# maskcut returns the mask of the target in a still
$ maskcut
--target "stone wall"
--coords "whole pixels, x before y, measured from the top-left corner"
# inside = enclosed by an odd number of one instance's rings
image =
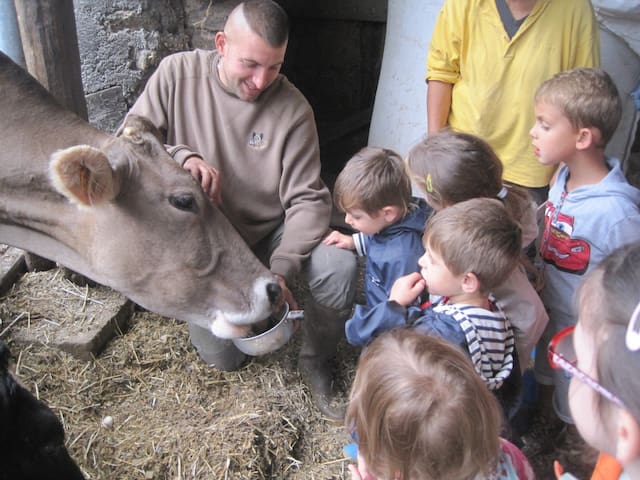
[[[190,48],[191,42],[186,25],[185,9],[181,0],[76,0],[74,3],[83,81],[86,96],[90,122],[102,130],[113,132],[137,97],[145,82],[161,58],[173,52]]]

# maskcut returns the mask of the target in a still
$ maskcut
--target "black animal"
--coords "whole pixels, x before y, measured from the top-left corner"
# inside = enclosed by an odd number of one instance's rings
[[[0,480],[84,480],[84,476],[66,449],[64,442],[64,429],[59,419],[45,403],[35,398],[34,395],[17,382],[13,375],[8,369],[10,353],[5,343],[0,340]]]

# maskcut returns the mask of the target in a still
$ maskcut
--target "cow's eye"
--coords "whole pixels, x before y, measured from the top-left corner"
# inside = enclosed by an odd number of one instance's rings
[[[178,195],[172,195],[169,199],[170,203],[175,207],[181,210],[191,212],[198,212],[198,206],[193,195],[191,194],[180,194]]]

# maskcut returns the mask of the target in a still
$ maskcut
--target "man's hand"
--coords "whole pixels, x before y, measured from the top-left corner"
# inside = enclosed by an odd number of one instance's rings
[[[355,250],[355,247],[353,237],[350,235],[346,235],[334,230],[321,242],[325,245],[334,245],[337,247],[342,249]]]
[[[214,204],[219,205],[222,203],[222,199],[220,185],[221,184],[220,173],[214,168],[206,163],[203,159],[198,156],[191,156],[184,162],[183,167],[184,169],[188,170],[195,179],[200,182],[202,189]]]
[[[275,275],[282,292],[282,300],[289,304],[290,310],[298,310],[299,308],[298,304],[289,288],[288,287],[285,278],[280,275],[276,274]]]
[[[410,274],[400,277],[394,282],[388,299],[406,307],[410,306],[426,288],[426,282],[420,273],[415,272]]]

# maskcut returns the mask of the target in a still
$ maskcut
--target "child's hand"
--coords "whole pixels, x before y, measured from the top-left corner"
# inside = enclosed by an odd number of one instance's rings
[[[353,239],[351,235],[346,235],[334,230],[322,241],[323,244],[328,245],[334,245],[339,248],[351,250],[355,250],[355,245]]]
[[[367,465],[361,455],[358,455],[357,465],[351,464],[348,467],[351,474],[351,480],[377,480],[375,476],[371,475],[368,471]]]
[[[426,288],[426,282],[420,273],[415,272],[398,278],[394,283],[389,296],[389,300],[394,301],[403,306],[407,307],[413,303]]]

